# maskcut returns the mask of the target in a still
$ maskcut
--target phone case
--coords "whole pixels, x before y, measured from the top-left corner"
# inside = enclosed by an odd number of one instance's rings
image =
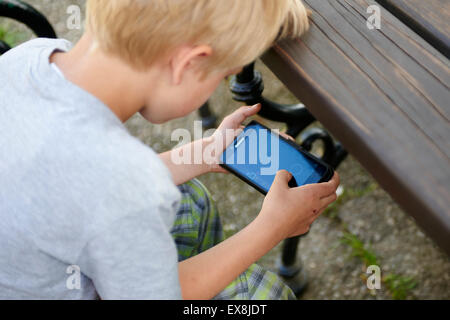
[[[333,168],[323,161],[312,154],[303,149],[300,145],[292,141],[287,139],[280,135],[278,135],[279,138],[287,143],[292,146],[300,152],[307,157],[320,164],[327,168],[320,181],[317,183],[325,182],[329,181],[333,176],[334,172]],[[231,167],[226,164],[222,163],[219,165],[232,173],[240,179],[253,187],[264,195],[268,193],[263,189],[261,188],[246,177],[242,175]],[[262,127],[268,130],[272,131],[271,129],[256,121],[252,120],[248,125],[249,126],[253,124],[257,124]],[[291,186],[292,179],[289,184]],[[232,142],[234,143],[237,138]]]

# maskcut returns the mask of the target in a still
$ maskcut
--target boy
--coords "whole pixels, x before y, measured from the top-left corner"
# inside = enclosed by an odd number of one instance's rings
[[[219,219],[206,189],[194,178],[207,172],[222,170],[214,163],[176,165],[172,160],[173,153],[187,152],[212,145],[225,147],[233,140],[223,138],[227,129],[239,129],[242,122],[259,111],[259,106],[243,107],[226,118],[212,136],[159,156],[127,132],[123,123],[137,112],[152,123],[161,123],[187,114],[200,107],[209,97],[223,78],[238,71],[257,57],[279,37],[298,36],[307,30],[308,22],[306,10],[299,0],[88,0],[86,31],[74,48],[65,40],[36,39],[17,47],[0,58],[0,216],[0,298],[43,299],[181,299],[278,299],[295,298],[290,290],[273,274],[252,264],[285,238],[305,233],[316,218],[336,197],[337,175],[329,182],[290,189],[287,184],[292,175],[284,170],[279,172],[257,218],[239,233],[224,241]]]

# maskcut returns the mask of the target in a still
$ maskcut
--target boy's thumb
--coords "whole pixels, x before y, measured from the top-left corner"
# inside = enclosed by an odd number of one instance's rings
[[[280,186],[288,188],[288,184],[292,177],[292,174],[286,170],[281,170],[277,172],[277,173],[274,180],[274,184]]]

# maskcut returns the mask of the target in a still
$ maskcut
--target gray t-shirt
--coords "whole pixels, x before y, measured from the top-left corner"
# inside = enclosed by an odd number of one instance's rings
[[[98,295],[104,299],[181,299],[181,293],[178,276],[176,247],[170,232],[180,200],[180,192],[173,183],[168,169],[153,150],[131,135],[112,111],[97,98],[70,82],[48,60],[54,50],[68,51],[72,45],[67,40],[35,39],[19,46],[0,57],[0,299],[94,299]]]

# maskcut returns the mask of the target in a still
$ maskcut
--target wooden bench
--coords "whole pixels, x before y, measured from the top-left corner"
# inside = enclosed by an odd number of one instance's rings
[[[417,222],[446,252],[450,254],[450,97],[449,39],[450,2],[446,0],[379,0],[303,0],[313,12],[310,31],[301,39],[280,42],[263,56],[263,61],[312,113],[374,177],[377,181]],[[372,5],[378,5],[381,10],[381,29],[369,29],[366,24],[369,16],[366,9]]]

